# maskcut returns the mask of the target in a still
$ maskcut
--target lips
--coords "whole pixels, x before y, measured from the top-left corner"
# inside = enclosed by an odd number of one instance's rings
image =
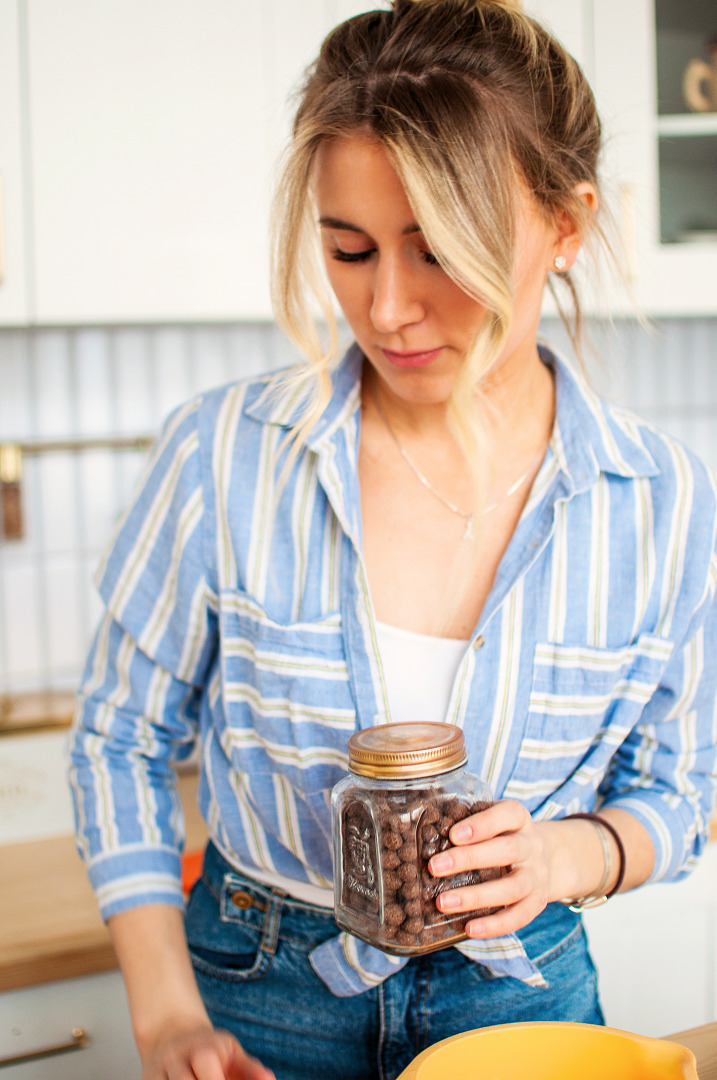
[[[427,365],[433,362],[438,357],[442,350],[440,347],[434,349],[422,351],[403,352],[395,351],[383,348],[381,350],[388,361],[392,364],[399,367],[419,367]]]

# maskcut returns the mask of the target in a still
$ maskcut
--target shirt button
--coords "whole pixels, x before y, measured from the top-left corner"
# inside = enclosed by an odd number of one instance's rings
[[[479,635],[474,642],[474,649],[478,650],[482,648],[485,644],[485,640],[483,636]]]
[[[253,897],[248,892],[241,890],[234,892],[231,896],[231,900],[233,905],[241,910],[245,910],[252,907],[254,903]]]

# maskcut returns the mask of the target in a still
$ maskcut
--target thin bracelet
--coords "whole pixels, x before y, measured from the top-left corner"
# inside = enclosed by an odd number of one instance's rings
[[[572,901],[568,901],[568,907],[577,912],[604,903],[618,891],[624,879],[626,866],[626,859],[624,847],[620,837],[615,827],[603,817],[597,814],[585,812],[565,816],[562,820],[581,819],[588,820],[608,830],[615,840],[618,850],[620,863],[616,883],[608,893],[600,895],[603,887],[607,880],[605,875],[596,893],[586,897],[582,897]]]

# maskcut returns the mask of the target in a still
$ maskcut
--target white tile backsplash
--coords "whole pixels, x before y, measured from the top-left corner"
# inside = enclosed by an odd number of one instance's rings
[[[155,434],[170,410],[198,391],[241,377],[265,372],[295,361],[295,348],[276,328],[265,324],[0,330],[0,440]],[[25,459],[23,490],[26,535],[22,541],[0,541],[0,692],[72,687],[78,679],[101,606],[91,581],[95,568],[123,510],[133,494],[147,459],[143,452],[91,450],[79,454],[55,453]],[[611,327],[589,327],[585,362],[597,388],[611,400],[624,403],[684,440],[713,467],[717,467],[717,319],[664,321],[650,331],[624,320]],[[566,335],[557,320],[545,320],[542,333],[571,355]]]
[[[192,335],[181,328],[158,329],[154,335],[153,347],[154,397],[157,409],[163,418],[176,406],[190,397],[197,387],[192,384],[192,367],[189,352]]]
[[[32,396],[30,378],[30,366],[27,361],[27,346],[26,335],[19,331],[9,331],[0,335],[0,439],[7,440],[26,437],[32,430]]]
[[[76,430],[76,411],[74,406],[73,383],[71,376],[71,351],[73,337],[60,330],[31,336],[30,341],[34,347],[34,356],[30,357],[32,363],[35,427],[34,436],[46,438],[59,437]]]
[[[112,432],[116,427],[114,388],[112,382],[112,357],[106,343],[106,333],[99,330],[89,329],[74,335],[73,361],[74,365],[73,392],[77,435],[88,436]]]
[[[81,518],[80,526],[86,549],[97,550],[105,545],[123,508],[120,496],[118,475],[120,470],[117,454],[109,450],[92,450],[76,456],[80,489],[78,501]],[[128,460],[124,469],[131,468],[135,476],[144,468],[146,454],[126,452]],[[146,431],[153,430],[148,424]]]
[[[78,482],[76,454],[54,453],[36,457],[33,462],[43,508],[40,542],[42,549],[47,553],[76,551],[82,543],[79,531],[77,490]]]
[[[111,352],[112,358],[111,378],[108,370],[108,377],[112,410],[108,429],[124,432],[151,432],[157,427],[156,372],[149,346],[151,334],[145,331],[130,329],[117,330],[113,336]]]
[[[43,609],[46,621],[47,663],[54,685],[65,686],[69,680],[71,686],[77,671],[77,658],[85,653],[89,645],[89,638],[85,631],[84,607],[83,598],[86,591],[83,560],[75,554],[63,554],[48,557],[45,563],[43,587],[44,597]]]
[[[48,680],[46,657],[44,646],[45,637],[38,604],[39,594],[42,586],[41,565],[35,559],[9,556],[2,564],[3,584],[2,594],[3,606],[2,615],[5,652],[3,663],[4,690],[28,690]]]

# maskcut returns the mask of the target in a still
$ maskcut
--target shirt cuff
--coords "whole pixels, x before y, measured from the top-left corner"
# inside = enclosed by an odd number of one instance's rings
[[[663,880],[677,880],[687,875],[693,868],[706,843],[707,828],[703,831],[693,810],[683,799],[672,796],[670,802],[658,792],[643,788],[639,794],[632,795],[628,793],[603,804],[600,809],[617,808],[627,811],[640,822],[649,834],[655,850],[655,861],[653,870],[644,884],[649,884]]]
[[[88,861],[87,871],[104,920],[125,910],[149,904],[162,903],[184,908],[184,897],[182,889],[180,855],[174,848],[150,848],[130,845],[117,852],[102,854]]]

